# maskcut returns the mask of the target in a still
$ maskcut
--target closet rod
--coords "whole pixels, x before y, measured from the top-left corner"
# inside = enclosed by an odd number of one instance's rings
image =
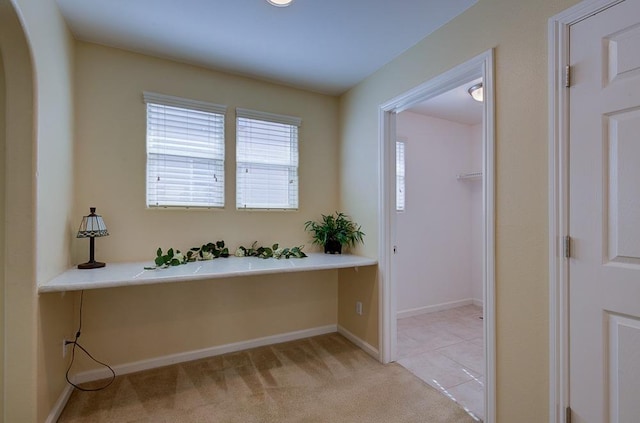
[[[459,180],[472,179],[481,178],[483,175],[482,171],[478,171],[480,172],[475,172],[460,174],[457,175],[457,179]]]

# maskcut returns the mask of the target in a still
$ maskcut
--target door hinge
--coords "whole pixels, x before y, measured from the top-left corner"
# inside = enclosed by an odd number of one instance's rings
[[[571,67],[570,65],[566,65],[565,70],[565,77],[564,75],[565,83],[565,88],[570,88],[571,84]]]
[[[567,259],[571,257],[571,237],[568,235],[563,238],[563,254],[564,258],[568,258]]]
[[[571,409],[570,407],[566,407],[565,412],[565,423],[571,423],[571,415],[572,417]]]

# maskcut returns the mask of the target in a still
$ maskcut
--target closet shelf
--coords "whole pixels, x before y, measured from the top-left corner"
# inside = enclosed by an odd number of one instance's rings
[[[474,172],[458,174],[456,177],[458,180],[466,180],[477,179],[482,178],[483,174],[482,170],[477,172]]]

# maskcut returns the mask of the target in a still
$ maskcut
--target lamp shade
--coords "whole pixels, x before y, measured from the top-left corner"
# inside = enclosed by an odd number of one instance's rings
[[[89,215],[83,217],[82,221],[78,230],[77,237],[78,238],[101,237],[109,235],[107,228],[102,216],[95,214],[96,208],[91,206]]]

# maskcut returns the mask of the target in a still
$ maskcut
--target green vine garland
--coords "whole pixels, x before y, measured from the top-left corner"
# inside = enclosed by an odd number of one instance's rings
[[[214,243],[210,242],[199,247],[194,247],[190,249],[184,255],[180,250],[176,250],[169,248],[165,254],[161,248],[157,249],[154,261],[156,266],[145,267],[144,270],[150,270],[161,269],[185,264],[190,262],[210,260],[222,257],[226,259],[230,255],[224,241],[221,240]],[[303,258],[308,256],[302,250],[303,246],[287,248],[280,248],[277,243],[272,245],[272,247],[257,246],[257,240],[248,248],[239,246],[234,255],[237,257],[257,257],[265,259],[270,258],[274,258],[278,259],[283,258]]]
[[[308,256],[302,251],[303,246],[287,248],[279,248],[279,244],[273,244],[271,248],[262,246],[256,248],[257,242],[256,240],[249,248],[241,246],[235,251],[235,256],[240,257],[259,257],[265,259],[274,257],[273,258],[279,259],[283,258],[287,259],[292,258],[303,258]]]

